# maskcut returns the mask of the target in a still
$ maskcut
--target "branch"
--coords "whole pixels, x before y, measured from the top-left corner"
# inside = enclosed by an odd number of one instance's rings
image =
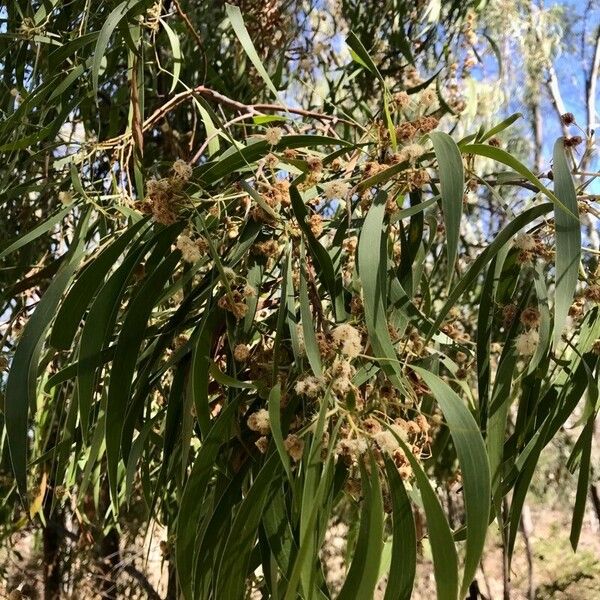
[[[586,79],[586,89],[587,95],[586,99],[587,117],[587,131],[589,137],[595,128],[596,112],[596,96],[598,75],[600,68],[600,28],[599,26],[596,35],[594,51],[592,63],[588,76]]]
[[[342,122],[354,126],[359,126],[355,122],[332,115],[322,113],[317,111],[307,110],[300,108],[287,107],[283,105],[262,103],[252,104],[245,104],[200,84],[200,86],[178,93],[163,105],[157,109],[143,122],[142,130],[146,131],[150,129],[166,116],[170,112],[193,96],[199,95],[236,110],[255,115],[270,112],[281,112],[294,114],[323,121],[335,122]],[[96,149],[109,149],[121,143],[128,142],[132,135],[131,131],[96,144]]]
[[[567,112],[559,87],[557,75],[553,64],[550,62],[548,69],[548,78],[546,82],[547,84],[553,106],[557,114],[558,119],[561,124],[564,136],[567,137],[568,133],[566,126],[561,120],[561,116]]]
[[[131,564],[123,566],[121,570],[125,572],[139,583],[142,589],[146,592],[147,596],[146,597],[151,600],[162,600],[160,596],[153,587],[148,580],[147,577],[134,566]]]

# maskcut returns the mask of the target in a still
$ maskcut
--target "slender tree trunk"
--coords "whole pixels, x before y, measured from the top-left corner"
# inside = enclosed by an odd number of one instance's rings
[[[503,575],[503,600],[510,600],[511,596],[511,589],[510,575],[509,558],[506,541],[504,534],[503,535],[502,553],[503,565],[502,571]],[[503,500],[503,507],[504,519],[508,514],[508,504],[505,497]]]
[[[101,597],[105,600],[117,600],[117,583],[118,569],[120,561],[120,536],[116,528],[113,527],[101,538],[99,546],[99,568],[101,575],[101,582],[100,589]],[[101,520],[106,513],[110,504],[110,493],[106,479],[101,485],[99,507],[99,515]]]
[[[535,591],[533,567],[533,556],[531,546],[530,538],[532,530],[531,517],[529,506],[524,506],[520,524],[520,529],[525,543],[525,547],[528,571],[528,600],[534,600],[535,596]]]
[[[45,496],[43,508],[43,512],[46,524],[43,530],[43,566],[44,600],[59,600],[61,596],[62,570],[61,567],[61,550],[64,539],[63,533],[64,529],[64,521],[62,511],[57,508],[51,512],[53,495],[50,490]]]
[[[598,484],[591,484],[590,487],[590,494],[595,512],[597,518],[600,524],[600,490]]]
[[[539,97],[532,102],[530,109],[531,111],[531,120],[534,136],[534,162],[537,174],[540,174],[542,167],[543,134],[543,123],[539,100]]]
[[[165,600],[177,600],[177,582],[176,571],[172,562],[169,562],[168,565],[169,570],[167,591],[166,595]]]

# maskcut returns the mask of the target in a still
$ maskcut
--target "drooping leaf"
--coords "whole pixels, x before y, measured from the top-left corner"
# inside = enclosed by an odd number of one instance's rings
[[[576,289],[581,252],[581,228],[578,213],[577,197],[573,180],[566,158],[563,138],[559,138],[554,146],[553,156],[554,192],[563,205],[555,205],[556,263],[556,283],[554,317],[554,346],[559,343]]]
[[[464,172],[462,156],[458,147],[454,141],[448,134],[441,132],[431,132],[429,136],[433,145],[439,167],[440,184],[446,236],[448,263],[448,282],[451,282],[457,255],[461,221],[463,210],[464,178]]]
[[[491,491],[490,470],[486,449],[477,423],[461,399],[448,384],[431,372],[419,367],[414,367],[415,371],[420,375],[431,390],[443,413],[449,428],[458,455],[461,471],[466,512],[466,522],[467,532],[465,562],[461,591],[461,596],[465,596],[477,569],[483,552],[489,520]]]

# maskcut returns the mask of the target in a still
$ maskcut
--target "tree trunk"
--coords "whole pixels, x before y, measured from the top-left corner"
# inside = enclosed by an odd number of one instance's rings
[[[59,600],[61,596],[62,570],[61,567],[61,548],[64,541],[63,530],[64,532],[64,521],[62,512],[57,508],[51,512],[53,495],[49,490],[45,495],[43,510],[46,525],[43,530],[43,566],[44,600]]]
[[[105,600],[117,600],[117,583],[118,569],[120,561],[120,536],[116,528],[112,527],[106,534],[102,536],[99,546],[99,556],[98,564],[101,575],[100,595]],[[99,514],[101,523],[104,516],[107,512],[110,505],[110,494],[108,486],[108,482],[104,480],[101,486],[98,515]]]

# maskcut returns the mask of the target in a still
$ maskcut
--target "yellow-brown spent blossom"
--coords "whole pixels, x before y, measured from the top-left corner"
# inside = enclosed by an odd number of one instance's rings
[[[244,344],[239,344],[235,346],[233,354],[236,361],[241,362],[245,362],[249,358],[250,354],[250,349],[248,345]]]
[[[332,335],[333,342],[342,353],[349,358],[356,358],[362,351],[362,344],[360,332],[352,326],[348,324],[341,324],[333,330]]]
[[[600,339],[596,339],[592,346],[592,350],[596,355],[600,355]]]
[[[395,130],[396,138],[401,141],[411,140],[417,133],[417,128],[410,122],[405,122],[398,125]]]
[[[147,183],[146,190],[152,213],[154,220],[165,225],[176,223],[178,210],[173,198],[173,191],[171,182],[166,179],[150,179]]]
[[[374,161],[370,161],[365,163],[364,168],[364,177],[371,177],[376,175],[386,169],[387,167],[386,165]]]
[[[584,292],[585,298],[591,301],[596,303],[600,303],[600,285],[595,284],[589,286]]]
[[[231,295],[227,294],[223,295],[218,301],[218,305],[219,307],[232,313],[237,320],[242,319],[246,314],[248,307],[244,301],[244,297],[243,293],[237,290],[232,290]]]
[[[568,112],[563,114],[562,114],[560,118],[562,123],[567,126],[572,124],[575,123],[575,117],[572,112]]]
[[[439,120],[432,116],[427,116],[421,118],[414,122],[415,128],[422,133],[428,133],[436,129],[439,124]]]
[[[354,295],[351,300],[350,309],[352,316],[361,316],[364,311],[364,306],[362,300],[358,295]]]
[[[253,246],[253,252],[257,254],[261,254],[268,257],[275,257],[279,252],[279,243],[275,240],[271,239],[260,242],[256,242]]]
[[[374,433],[373,438],[380,450],[389,454],[389,455],[393,455],[399,447],[399,443],[393,433],[387,429],[385,429]]]
[[[354,254],[358,245],[358,236],[350,236],[343,241],[342,244],[343,249],[349,254]]]
[[[183,182],[186,182],[192,177],[193,171],[192,167],[186,162],[180,159],[175,161],[172,167],[174,177],[178,179]]]
[[[430,179],[429,175],[425,169],[412,169],[407,172],[407,182],[411,190],[423,188],[421,187],[428,183]]]
[[[319,237],[323,231],[323,220],[321,216],[317,214],[312,214],[308,219],[308,224],[311,231],[315,237]]]
[[[262,435],[267,435],[270,431],[270,420],[268,411],[265,409],[261,409],[256,412],[252,413],[247,420],[247,425],[249,429]]]
[[[577,299],[569,308],[568,315],[573,318],[576,319],[582,316],[584,312],[584,306],[585,302],[581,299]]]
[[[376,419],[372,417],[368,417],[362,421],[362,427],[369,435],[373,435],[381,431],[382,427],[380,423]]]
[[[264,210],[259,206],[257,205],[252,207],[249,213],[251,218],[255,221],[264,223],[269,224],[273,224],[276,222],[273,216],[272,216]]]
[[[458,351],[456,355],[455,360],[458,364],[464,364],[467,360],[467,354],[461,351]]]
[[[529,328],[534,327],[538,327],[540,322],[540,314],[538,310],[532,307],[527,307],[529,308],[524,309],[520,316],[520,320],[523,325]]]
[[[270,153],[264,158],[264,162],[267,167],[272,170],[276,168],[278,163],[279,163],[279,159],[275,154],[271,153]]]
[[[262,436],[255,441],[255,445],[261,454],[265,454],[268,448],[268,444],[269,440],[266,436]]]
[[[294,462],[298,462],[302,459],[305,443],[300,437],[295,434],[289,434],[283,442],[285,450],[290,456]]]
[[[284,179],[276,182],[273,186],[273,194],[278,203],[284,206],[289,206],[291,202],[289,191],[290,187],[290,182]]]
[[[323,332],[317,332],[316,337],[320,355],[325,358],[330,358],[333,354],[334,348],[332,343],[330,337]]]
[[[411,99],[407,92],[403,91],[394,94],[393,99],[396,105],[400,109],[404,109],[409,107],[411,103]]]
[[[502,309],[503,325],[506,329],[511,326],[517,314],[517,307],[513,304],[506,304]]]
[[[201,251],[197,244],[187,235],[182,233],[179,236],[176,243],[176,247],[182,252],[182,258],[185,262],[192,263],[192,264],[200,260],[201,256]]]
[[[178,350],[184,346],[189,340],[189,336],[185,334],[181,334],[176,337],[173,341],[173,350],[177,351]]]
[[[531,252],[536,249],[537,243],[535,239],[531,234],[521,233],[516,236],[514,241],[514,245],[519,249],[526,252]]]
[[[580,136],[573,136],[569,138],[563,138],[563,142],[565,147],[568,148],[573,148],[579,145],[583,142],[583,138]]]
[[[313,173],[317,172],[321,172],[323,168],[323,164],[321,159],[317,157],[309,157],[307,160],[307,164],[310,172]]]

